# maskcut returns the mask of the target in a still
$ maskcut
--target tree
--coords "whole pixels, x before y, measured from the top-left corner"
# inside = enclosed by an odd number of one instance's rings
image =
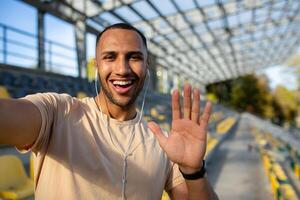
[[[293,92],[282,86],[277,86],[274,92],[273,91],[274,100],[273,105],[276,109],[275,110],[275,119],[279,122],[276,122],[282,126],[284,122],[293,123],[297,114],[297,108],[299,104],[295,95]]]
[[[291,91],[286,88],[282,86],[279,86],[272,92],[268,86],[268,80],[266,76],[247,75],[236,79],[212,84],[207,87],[207,92],[214,95],[218,100],[218,102],[231,107],[236,110],[241,111],[246,111],[257,115],[264,118],[272,120],[273,122],[282,126],[286,124],[294,125],[296,117],[300,110],[300,91]]]
[[[300,53],[299,52],[292,55],[287,59],[286,64],[289,67],[294,67],[292,68],[296,69],[296,74],[298,77],[298,90],[300,90]]]
[[[268,87],[268,82],[266,76],[257,77],[253,75],[249,75],[230,80],[210,85],[207,87],[207,91],[214,94],[218,98],[219,102],[231,107],[237,110],[242,111],[247,111],[261,116],[270,118],[273,117],[273,110],[271,105],[272,101],[272,96]]]

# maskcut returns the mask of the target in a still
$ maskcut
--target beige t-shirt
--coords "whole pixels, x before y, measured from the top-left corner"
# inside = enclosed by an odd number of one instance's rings
[[[133,129],[135,134],[130,149],[130,155],[127,160],[125,194],[128,199],[160,199],[164,188],[166,191],[185,181],[178,170],[178,166],[170,161],[159,145],[153,134],[147,126],[145,121],[139,122],[139,114],[133,119],[128,121],[120,122],[107,116],[99,111],[93,98],[76,99],[66,94],[46,93],[40,94],[29,95],[24,98],[32,102],[40,111],[42,118],[42,125],[38,138],[31,148],[35,155],[34,163],[35,183],[35,196],[37,200],[76,199],[122,199],[122,175],[124,154],[127,149],[131,133]]]

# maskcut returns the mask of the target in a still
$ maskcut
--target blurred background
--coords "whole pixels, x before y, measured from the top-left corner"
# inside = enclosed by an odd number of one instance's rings
[[[130,23],[143,32],[148,40],[150,63],[151,82],[145,106],[145,120],[155,120],[166,130],[170,130],[171,115],[170,108],[170,94],[174,88],[181,88],[187,82],[201,89],[204,99],[201,104],[208,100],[214,103],[213,113],[210,121],[208,143],[206,157],[209,178],[220,199],[300,199],[300,33],[300,0],[131,0],[2,0],[0,4],[0,98],[18,98],[38,92],[50,92],[67,93],[75,97],[95,96],[93,59],[95,55],[96,35],[107,26],[119,22]],[[33,163],[30,153],[21,154],[12,147],[0,144],[0,199],[33,199]],[[168,195],[164,192],[161,199],[168,199]]]

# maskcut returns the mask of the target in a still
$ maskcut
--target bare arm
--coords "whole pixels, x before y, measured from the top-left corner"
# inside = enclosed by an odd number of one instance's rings
[[[214,200],[218,200],[218,198],[216,194],[212,188],[209,182],[206,177],[201,179],[191,181],[187,181],[177,186],[168,192],[169,195],[172,200],[178,200],[197,199],[203,199],[207,200],[209,199]]]
[[[6,144],[13,145],[17,147],[22,147],[26,145],[30,145],[33,144],[37,137],[42,123],[41,115],[38,109],[34,104],[29,101],[20,99],[0,99],[0,144]]]

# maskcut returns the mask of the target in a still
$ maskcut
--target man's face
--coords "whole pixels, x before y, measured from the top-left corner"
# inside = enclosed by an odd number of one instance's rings
[[[110,102],[123,108],[126,108],[134,103],[143,86],[146,73],[146,68],[147,52],[146,48],[137,32],[125,29],[119,29],[110,29],[103,33],[96,48],[96,66],[98,70],[99,78],[103,92],[108,98]]]

